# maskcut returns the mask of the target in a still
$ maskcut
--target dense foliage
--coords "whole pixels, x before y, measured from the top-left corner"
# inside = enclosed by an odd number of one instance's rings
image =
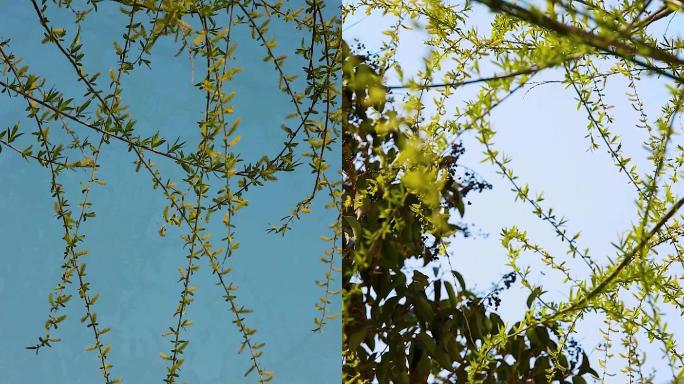
[[[657,345],[670,369],[657,375],[676,381],[684,378],[684,359],[672,326],[668,327],[668,318],[681,325],[682,301],[681,215],[677,213],[684,202],[679,194],[684,147],[677,141],[682,103],[683,42],[675,18],[683,6],[677,1],[555,1],[528,3],[488,0],[471,2],[392,0],[364,0],[345,3],[344,16],[374,14],[391,20],[392,27],[384,33],[375,74],[369,66],[350,59],[345,70],[347,108],[351,113],[344,137],[345,205],[345,222],[352,230],[344,256],[345,376],[348,381],[423,382],[428,372],[434,380],[464,370],[455,382],[488,382],[497,368],[512,362],[501,353],[518,351],[525,335],[534,352],[536,330],[557,336],[546,352],[547,359],[538,359],[543,374],[532,373],[534,382],[549,382],[569,374],[567,360],[562,356],[578,326],[588,314],[597,315],[606,325],[600,330],[604,340],[598,357],[600,381],[606,380],[609,364],[620,364],[621,382],[653,382],[656,373],[649,371],[643,345]],[[512,168],[513,160],[496,148],[496,130],[491,121],[497,107],[516,94],[550,83],[560,83],[576,98],[578,110],[586,116],[588,148],[605,150],[634,192],[635,216],[625,217],[613,256],[596,255],[580,247],[580,233],[569,232],[566,220],[557,213],[562,207],[547,208],[544,196],[520,180]],[[466,132],[476,137],[479,144],[468,151],[483,151],[485,164],[490,164],[512,188],[514,199],[528,205],[539,219],[551,226],[567,253],[557,255],[536,242],[520,226],[501,228],[501,242],[517,281],[529,290],[528,310],[519,322],[504,326],[464,298],[469,294],[452,279],[405,273],[405,265],[416,255],[426,262],[448,257],[450,237],[459,230],[450,222],[463,212],[462,192],[469,184],[455,181],[451,166],[457,157],[452,148]],[[614,120],[607,98],[607,79],[620,78],[627,100],[640,117],[630,127],[643,135],[647,161],[636,163],[615,131]],[[404,30],[422,29],[427,52],[415,77],[408,76],[395,56]],[[650,102],[640,94],[644,76],[669,86],[670,98],[657,118],[649,117],[643,104]],[[563,296],[549,297],[544,281],[531,281],[532,270],[556,273],[567,286]],[[479,340],[457,339],[468,316],[480,318]],[[494,13],[484,31],[473,22],[473,8],[483,5]],[[524,254],[539,257],[539,263],[528,266],[519,259]],[[388,105],[385,91],[401,92],[402,98]],[[592,373],[582,362],[579,373]],[[516,128],[499,122],[498,130]],[[397,309],[386,314],[388,305]]]
[[[62,274],[50,296],[44,333],[31,348],[37,352],[60,341],[58,327],[66,318],[64,308],[73,302],[68,288],[74,284],[85,313],[81,320],[92,332],[92,345],[87,348],[97,354],[104,383],[117,383],[116,367],[110,360],[111,346],[107,340],[108,324],[99,323],[95,306],[100,294],[94,292],[97,282],[89,280],[84,256],[88,253],[83,227],[95,219],[97,209],[92,204],[90,191],[105,183],[97,174],[108,145],[114,141],[125,142],[134,158],[134,169],[148,176],[159,197],[166,201],[159,235],[178,231],[183,240],[185,259],[180,271],[178,304],[168,327],[165,336],[172,346],[159,354],[168,366],[164,382],[176,383],[184,363],[183,353],[190,341],[183,335],[192,322],[187,313],[197,289],[192,280],[201,265],[212,272],[243,342],[239,350],[248,352],[251,362],[246,373],[255,372],[258,382],[270,382],[274,376],[261,362],[264,345],[246,319],[251,310],[238,300],[238,288],[231,280],[230,256],[237,252],[240,236],[231,220],[237,211],[248,206],[248,192],[275,180],[280,172],[290,172],[302,165],[311,167],[311,180],[297,206],[271,231],[282,235],[315,203],[337,209],[341,193],[336,166],[330,167],[329,154],[334,153],[339,131],[337,119],[339,24],[338,9],[318,0],[307,0],[294,9],[280,1],[179,0],[175,1],[135,0],[105,1],[33,0],[24,3],[36,17],[31,22],[43,32],[45,48],[58,52],[71,71],[65,78],[72,78],[83,91],[72,95],[54,86],[54,79],[41,78],[15,51],[22,41],[11,41],[0,35],[0,58],[3,62],[0,89],[6,99],[19,100],[25,107],[27,120],[16,123],[1,122],[11,127],[0,131],[0,150],[3,156],[19,156],[42,165],[50,174],[55,213],[63,228],[64,254]],[[187,142],[170,137],[163,129],[152,132],[132,115],[124,95],[125,77],[136,71],[154,70],[153,48],[162,39],[174,42],[179,54],[194,60],[193,77],[205,100],[198,107],[204,113]],[[272,127],[272,135],[283,135],[282,150],[273,154],[249,154],[258,161],[245,161],[239,151],[240,120],[234,111],[234,101],[241,91],[230,84],[241,70],[234,64],[237,44],[260,46],[265,61],[278,76],[272,92],[282,92],[291,102],[292,115],[282,121],[282,127]],[[102,9],[118,9],[128,22],[113,45],[118,64],[104,76],[84,63],[89,51],[82,41],[83,26],[108,16]],[[321,258],[328,272],[317,282],[322,291],[314,329],[319,330],[338,313],[330,304],[334,289],[335,255],[339,253],[339,222],[333,222],[325,235],[330,245]],[[277,23],[286,31],[306,36],[298,49],[284,56],[269,26]],[[224,223],[218,241],[212,239],[208,229],[217,218]],[[173,180],[158,163],[173,167],[184,177]],[[51,20],[58,13],[72,20],[66,25],[59,25]],[[235,30],[247,31],[251,39],[234,39]],[[78,202],[68,201],[69,191],[81,191]],[[301,69],[292,74],[291,60]]]
[[[349,54],[343,64],[343,109],[347,113],[343,127],[343,164],[345,184],[343,283],[344,299],[344,382],[416,383],[437,382],[468,382],[469,367],[486,337],[511,334],[504,344],[495,347],[489,365],[473,376],[486,383],[545,382],[551,365],[562,367],[548,376],[554,380],[584,382],[582,375],[595,372],[589,367],[586,355],[575,345],[569,349],[557,330],[558,324],[540,325],[515,336],[516,325],[507,327],[496,312],[499,302],[498,292],[516,282],[516,273],[506,274],[500,288],[481,298],[467,290],[463,277],[453,268],[445,276],[441,273],[439,260],[448,259],[445,239],[467,229],[449,222],[449,215],[466,213],[464,201],[468,193],[481,192],[490,186],[471,172],[461,173],[459,158],[464,149],[456,143],[441,153],[434,143],[422,139],[421,132],[389,104],[380,70],[362,56]],[[419,258],[424,266],[433,266],[433,278],[410,266],[411,258]],[[451,285],[455,278],[458,286]]]

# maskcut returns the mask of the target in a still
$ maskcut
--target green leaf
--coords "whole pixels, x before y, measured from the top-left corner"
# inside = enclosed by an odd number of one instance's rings
[[[545,293],[540,287],[536,287],[527,298],[527,307],[530,309],[535,299]]]
[[[355,217],[346,215],[342,217],[344,221],[352,230],[352,234],[355,239],[359,239],[361,234],[363,230],[361,225]]]
[[[452,272],[452,276],[456,279],[461,287],[462,290],[465,291],[467,290],[466,287],[465,281],[463,277],[459,272],[455,271],[450,271]]]
[[[581,375],[588,373],[592,375],[596,378],[600,378],[598,374],[595,370],[591,368],[588,357],[584,351],[581,365],[578,369],[578,374]]]

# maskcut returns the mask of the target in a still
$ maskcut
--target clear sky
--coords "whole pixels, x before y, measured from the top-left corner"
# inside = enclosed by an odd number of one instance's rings
[[[164,239],[158,235],[165,200],[161,192],[153,189],[149,174],[134,172],[134,157],[123,144],[113,141],[102,153],[99,175],[108,185],[94,188],[91,201],[98,216],[81,226],[86,237],[88,275],[92,291],[102,293],[96,307],[100,324],[113,327],[105,341],[112,344],[113,375],[131,384],[161,382],[168,366],[158,355],[171,349],[168,338],[160,336],[176,321],[172,318],[179,296],[178,268],[186,264],[186,253],[178,232],[170,229]],[[265,369],[275,371],[274,383],[329,383],[340,378],[341,320],[332,321],[322,334],[311,333],[318,312],[313,307],[323,292],[313,281],[323,278],[327,267],[318,259],[326,244],[320,240],[336,216],[332,210],[323,210],[319,199],[312,214],[305,216],[285,238],[265,233],[269,223],[277,223],[312,189],[312,176],[306,163],[298,170],[246,195],[251,204],[236,216],[237,237],[241,245],[230,262],[234,271],[228,279],[239,285],[238,302],[255,311],[246,317],[248,325],[258,329],[255,340],[266,343],[262,362]],[[49,171],[5,149],[0,155],[0,341],[0,382],[30,384],[90,383],[101,382],[96,353],[84,351],[92,342],[92,332],[78,321],[85,311],[73,285],[67,292],[74,295],[65,313],[70,316],[53,335],[64,340],[37,355],[25,348],[42,335],[49,308],[47,295],[59,280],[63,251],[62,230],[54,213],[49,190]],[[123,99],[138,122],[139,134],[148,134],[158,128],[167,139],[197,137],[197,122],[202,118],[204,96],[192,85],[192,64],[186,54],[174,58],[177,47],[170,38],[161,39],[154,50],[151,70],[141,68],[123,79]],[[256,383],[256,376],[242,377],[249,364],[248,354],[237,355],[241,339],[208,264],[203,258],[193,282],[199,287],[187,316],[194,323],[185,336],[190,340],[179,383]],[[263,63],[264,50],[250,38],[245,26],[233,32],[238,45],[236,65],[245,68],[229,86],[236,92],[235,115],[242,119],[238,150],[247,161],[276,153],[285,138],[280,126],[293,109],[287,97],[277,90],[277,79],[271,63]],[[9,48],[34,72],[49,79],[47,86],[53,86],[78,99],[85,90],[54,46],[40,44],[42,33],[30,3],[0,0],[0,39],[12,38]],[[87,71],[105,73],[117,63],[112,43],[120,39],[127,22],[111,2],[101,2],[99,14],[89,16],[82,33]],[[27,138],[35,128],[24,117],[24,100],[0,94],[0,129],[21,121]],[[305,32],[274,22],[270,32],[280,40],[276,53],[293,53]],[[74,210],[80,198],[79,182],[86,174],[80,173],[62,178]],[[155,159],[164,175],[180,184],[182,174],[163,158]],[[72,18],[48,2],[48,14],[54,25],[67,25]],[[213,229],[216,247],[223,227],[218,216]],[[289,61],[286,68],[289,73],[301,71],[302,63]],[[330,307],[339,312],[340,298],[334,298]],[[80,126],[73,127],[79,134],[88,135]],[[60,129],[52,128],[56,138]]]
[[[624,174],[618,174],[607,152],[602,148],[593,152],[588,151],[586,114],[578,110],[574,92],[563,88],[562,84],[548,84],[527,92],[522,91],[507,100],[492,113],[491,122],[496,134],[494,147],[512,157],[511,167],[520,178],[520,184],[530,184],[532,195],[542,191],[546,199],[543,206],[568,219],[567,229],[570,234],[581,231],[580,248],[590,247],[592,258],[606,266],[607,257],[615,258],[614,242],[630,228],[635,219],[635,192]],[[500,229],[515,225],[527,231],[530,239],[565,261],[566,244],[556,238],[551,226],[537,219],[529,205],[514,201],[515,196],[508,181],[498,175],[490,164],[482,164],[482,148],[472,135],[465,134],[464,141],[466,152],[461,163],[472,168],[493,185],[493,190],[469,196],[472,205],[466,207],[465,221],[484,236],[457,239],[450,250],[452,265],[463,274],[469,286],[480,292],[489,292],[492,284],[509,271],[505,250],[500,244]],[[638,165],[640,175],[651,171],[642,143],[646,136],[644,130],[635,127],[638,116],[628,103],[624,93],[628,91],[625,80],[611,79],[606,85],[608,103],[616,107],[610,111],[616,118],[610,129],[622,137],[624,153]],[[365,15],[361,14],[346,18],[343,35],[346,41],[360,40],[372,52],[377,51],[386,36],[382,35],[396,20],[379,14]],[[397,59],[402,66],[407,78],[422,67],[421,58],[428,52],[423,43],[424,33],[418,29],[411,31],[401,30]],[[657,118],[668,97],[663,81],[644,75],[637,86],[651,122]],[[576,338],[595,362],[599,354],[594,349],[601,341],[598,327],[604,325],[591,314],[581,325]],[[514,321],[523,315],[528,291],[517,285],[504,294],[501,312],[505,320]],[[566,297],[570,286],[561,285],[557,274],[542,274],[538,272],[531,275],[531,281],[542,285],[549,291],[544,297],[560,299]],[[643,342],[648,358],[647,366],[658,370],[656,383],[664,383],[671,373],[661,360],[660,345],[649,347]],[[485,34],[492,16],[483,6],[476,4],[468,22]],[[678,312],[668,311],[670,327],[682,341],[684,321]],[[534,266],[534,271],[546,271],[536,255],[524,253],[519,261]],[[458,88],[453,98],[462,101],[472,98],[477,88],[476,84],[470,88]],[[583,263],[569,261],[577,276],[586,277],[589,271]],[[683,34],[681,14],[671,22],[669,32]],[[558,71],[549,71],[535,80],[561,80],[563,75]],[[605,379],[609,383],[625,383],[625,377],[619,375]],[[607,372],[617,373],[623,362],[616,359]],[[676,142],[681,144],[681,120],[674,126],[677,131]],[[494,73],[483,66],[483,77]],[[620,339],[617,335],[613,340],[617,348]],[[397,84],[396,78],[389,78],[388,83]]]

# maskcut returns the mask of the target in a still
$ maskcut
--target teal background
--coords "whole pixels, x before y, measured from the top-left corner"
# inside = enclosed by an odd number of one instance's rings
[[[152,190],[151,177],[144,171],[134,172],[133,156],[121,142],[112,141],[102,152],[98,174],[108,185],[94,188],[89,197],[98,216],[82,224],[81,232],[87,236],[83,247],[92,250],[86,259],[92,292],[102,293],[96,309],[101,327],[113,327],[103,340],[112,345],[109,361],[113,364],[112,377],[122,377],[125,383],[161,383],[167,364],[158,355],[170,350],[169,338],[160,335],[176,322],[172,317],[181,291],[177,268],[186,265],[186,253],[177,230],[170,229],[164,239],[158,236],[165,200],[160,190]],[[274,383],[334,383],[340,381],[341,320],[332,320],[320,335],[312,333],[316,302],[323,292],[313,281],[324,277],[326,266],[317,259],[327,245],[318,238],[329,233],[328,225],[335,220],[335,211],[323,209],[324,199],[318,198],[313,210],[284,237],[266,234],[267,224],[279,222],[311,189],[313,177],[307,165],[245,195],[251,203],[235,217],[240,248],[229,262],[235,271],[227,278],[240,286],[237,302],[255,311],[247,317],[247,324],[259,330],[253,341],[266,342],[262,364],[265,369],[275,371]],[[52,335],[63,341],[37,355],[26,348],[43,335],[49,307],[47,295],[59,280],[63,253],[62,228],[53,211],[49,171],[5,148],[0,157],[0,383],[101,383],[97,353],[84,351],[92,342],[92,331],[77,320],[85,313],[74,283],[68,290],[73,296],[65,313],[69,316]],[[144,136],[158,129],[170,141],[178,136],[194,145],[203,113],[203,96],[191,83],[191,63],[187,55],[173,57],[178,47],[171,38],[162,38],[152,53],[152,69],[139,68],[123,79],[123,98],[137,122],[137,133]],[[256,374],[242,377],[249,364],[248,353],[237,354],[241,338],[208,264],[201,258],[199,271],[192,279],[198,290],[187,316],[194,323],[184,335],[189,341],[179,383],[257,383]],[[245,69],[229,86],[237,92],[234,116],[241,117],[239,153],[247,161],[278,152],[285,137],[279,126],[293,109],[287,96],[277,90],[277,77],[271,63],[263,63],[264,49],[251,39],[245,25],[235,29],[234,41],[238,44],[235,64]],[[42,30],[29,2],[0,1],[0,39],[11,38],[9,50],[25,59],[32,72],[48,79],[47,87],[53,86],[78,100],[85,90],[54,46],[41,44]],[[86,55],[84,63],[89,73],[104,72],[98,87],[108,91],[106,71],[116,63],[112,41],[119,40],[128,20],[109,2],[102,2],[98,13],[89,15],[81,35]],[[269,34],[278,38],[277,54],[288,53],[287,73],[299,73],[303,65],[293,54],[305,33],[273,20]],[[0,130],[21,121],[25,144],[34,126],[24,116],[24,99],[0,94]],[[67,173],[61,178],[74,211],[81,199],[79,183],[86,177],[86,172]],[[154,158],[163,175],[180,183],[182,175],[168,159]],[[47,12],[54,26],[68,26],[72,16],[50,5]],[[223,225],[208,227],[218,248]],[[77,125],[71,126],[80,135],[99,138]],[[327,13],[340,12],[336,3],[329,0]],[[333,298],[332,311],[339,312],[340,298]],[[331,166],[338,167],[337,158],[338,151],[330,156]],[[59,129],[55,125],[51,132],[56,140]],[[196,57],[195,69],[205,64]]]

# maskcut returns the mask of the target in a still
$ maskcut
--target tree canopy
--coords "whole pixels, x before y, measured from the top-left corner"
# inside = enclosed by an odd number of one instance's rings
[[[495,368],[519,364],[526,359],[507,360],[507,351],[534,350],[542,332],[553,336],[537,359],[541,376],[532,375],[534,382],[568,381],[583,382],[588,372],[605,381],[607,364],[620,364],[624,382],[652,382],[657,376],[648,370],[642,345],[658,345],[671,372],[658,372],[657,378],[683,379],[684,361],[671,320],[681,325],[682,303],[681,216],[678,212],[684,202],[679,194],[683,146],[677,141],[682,96],[682,36],[667,24],[681,11],[681,3],[644,1],[624,2],[591,1],[527,3],[482,0],[477,2],[365,0],[345,3],[344,15],[377,14],[392,21],[373,68],[354,55],[345,68],[346,104],[351,117],[344,130],[344,162],[346,202],[345,221],[349,238],[344,255],[345,378],[350,382],[407,382],[387,372],[408,376],[410,382],[494,382],[501,379]],[[635,216],[626,217],[618,239],[604,239],[615,245],[615,254],[604,257],[580,246],[582,234],[569,231],[567,221],[557,213],[562,207],[547,207],[544,195],[522,181],[513,170],[513,160],[496,147],[497,131],[515,128],[504,123],[491,124],[497,108],[516,94],[550,83],[559,83],[576,98],[578,111],[587,117],[586,134],[589,150],[606,150],[622,179],[634,189]],[[452,223],[464,213],[463,190],[472,193],[468,183],[456,180],[451,167],[458,159],[458,143],[465,134],[475,135],[478,144],[466,150],[483,152],[483,162],[495,168],[512,190],[512,198],[526,204],[538,219],[550,226],[566,249],[565,255],[549,251],[519,226],[501,228],[500,239],[517,283],[529,289],[528,308],[520,321],[507,325],[492,319],[496,311],[481,312],[482,326],[478,342],[459,339],[460,309],[474,311],[473,303],[462,303],[455,287],[467,292],[457,270],[430,277],[410,267],[413,258],[449,260],[470,255],[449,255],[454,236],[463,230]],[[606,92],[613,92],[609,80],[620,78],[627,88],[623,95],[639,116],[629,127],[644,136],[645,162],[633,161],[616,129]],[[597,370],[580,360],[570,365],[565,354],[579,323],[596,314],[608,325],[602,330],[605,341]],[[395,58],[403,30],[421,29],[427,53],[417,74],[406,75],[402,61]],[[644,105],[650,101],[641,96],[642,77],[668,85],[670,97],[657,118],[647,116]],[[556,274],[567,287],[565,296],[547,294],[547,283],[530,280],[533,269]],[[472,20],[473,8],[484,5],[494,13],[485,31]],[[378,309],[385,301],[406,311],[404,323]],[[425,349],[427,365],[411,366],[418,345]],[[539,263],[529,266],[521,260],[521,254],[538,256]],[[458,352],[447,349],[450,343],[466,347]],[[449,342],[444,343],[444,329],[451,329]],[[620,337],[621,349],[615,348],[615,337]],[[534,148],[534,137],[524,143]],[[430,328],[433,323],[450,326]],[[398,356],[405,351],[408,361]]]
[[[496,312],[500,301],[499,292],[517,281],[515,272],[505,275],[499,287],[482,298],[467,290],[462,274],[452,268],[445,276],[435,261],[448,257],[445,239],[468,229],[449,223],[449,215],[455,212],[462,216],[466,210],[464,200],[469,193],[481,192],[492,186],[471,172],[461,172],[460,156],[464,150],[457,142],[443,152],[437,151],[435,144],[421,139],[419,130],[407,124],[407,120],[388,104],[379,68],[361,55],[347,54],[343,67],[343,107],[348,113],[343,126],[344,192],[348,198],[343,217],[346,239],[344,246],[343,281],[345,311],[344,334],[344,382],[426,383],[431,375],[434,382],[468,382],[473,378],[488,383],[544,382],[548,378],[582,384],[584,374],[596,372],[589,366],[586,354],[573,342],[567,343],[557,330],[558,324],[542,324],[516,335],[516,325],[509,329]],[[510,338],[491,352],[491,362],[481,373],[469,373],[471,361],[477,358],[478,346],[491,337],[509,334]],[[433,265],[433,278],[409,267],[408,261],[414,257],[421,259],[424,266]],[[547,377],[547,371],[553,364],[563,367]]]

